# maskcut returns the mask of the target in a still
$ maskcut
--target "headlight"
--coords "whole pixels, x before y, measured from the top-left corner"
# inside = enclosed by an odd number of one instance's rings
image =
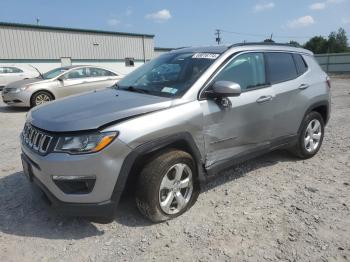
[[[109,145],[117,136],[119,132],[108,132],[104,133],[95,133],[83,135],[69,136],[64,136],[60,137],[54,151],[57,152],[64,152],[72,154],[76,154],[91,153],[100,151]]]
[[[9,88],[8,91],[12,93],[17,93],[21,92],[25,90],[29,87],[30,87],[30,85],[26,85],[22,87],[13,88]]]

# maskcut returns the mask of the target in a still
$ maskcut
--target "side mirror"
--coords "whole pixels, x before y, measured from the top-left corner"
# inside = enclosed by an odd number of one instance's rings
[[[61,76],[57,78],[58,81],[63,82],[65,78],[64,77],[62,74]]]
[[[209,96],[216,97],[228,97],[239,96],[241,93],[241,88],[239,84],[234,82],[228,81],[218,81],[213,84],[213,90],[211,95]]]

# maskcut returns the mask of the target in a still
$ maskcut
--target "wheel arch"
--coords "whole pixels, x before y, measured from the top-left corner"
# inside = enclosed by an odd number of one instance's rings
[[[330,113],[329,102],[326,100],[322,100],[324,101],[321,101],[314,103],[308,107],[301,121],[299,128],[298,133],[300,132],[303,121],[308,114],[313,111],[319,112],[322,117],[325,125],[327,124],[330,117]]]
[[[30,103],[32,107],[32,100],[34,96],[35,95],[40,92],[45,92],[50,94],[53,98],[54,101],[56,98],[54,94],[50,91],[46,89],[40,89],[38,90],[37,90],[34,92],[33,93],[30,97]]]
[[[203,166],[203,160],[199,150],[192,136],[188,132],[183,132],[147,142],[137,147],[131,151],[124,161],[111,197],[112,201],[118,202],[122,194],[127,191],[132,190],[137,178],[138,172],[150,158],[166,149],[175,149],[182,150],[190,154],[193,158],[196,164],[198,174],[198,178],[200,185],[204,184],[206,179],[205,172]]]

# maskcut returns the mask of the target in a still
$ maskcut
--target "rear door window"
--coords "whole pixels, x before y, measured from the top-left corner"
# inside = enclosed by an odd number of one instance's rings
[[[302,75],[303,74],[307,71],[308,67],[305,61],[301,55],[299,54],[293,54],[293,56],[296,66],[298,74],[298,75]]]
[[[89,68],[90,77],[101,77],[112,76],[116,76],[116,74],[115,74],[110,71],[104,69],[98,68]]]
[[[296,67],[293,58],[292,54],[288,53],[282,53],[278,52],[274,53],[272,52],[270,53],[266,53],[266,58],[269,70],[270,84],[274,84],[294,79],[298,76]]]

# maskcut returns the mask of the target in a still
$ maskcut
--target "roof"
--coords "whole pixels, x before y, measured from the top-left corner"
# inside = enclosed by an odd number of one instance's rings
[[[239,43],[228,46],[229,49],[234,48],[242,48],[247,47],[257,49],[267,49],[272,51],[273,50],[286,51],[303,53],[311,55],[313,55],[313,53],[309,50],[286,43],[280,43],[262,42],[250,42],[246,43]]]
[[[74,32],[82,32],[86,33],[105,34],[113,35],[132,36],[139,36],[143,37],[154,38],[154,35],[152,34],[131,33],[126,32],[106,31],[102,30],[86,29],[72,28],[66,27],[46,26],[40,25],[26,24],[16,23],[0,22],[0,26],[12,27],[17,28],[19,27],[24,28],[38,29],[49,30],[63,31]]]
[[[161,47],[154,47],[154,50],[157,51],[170,51],[175,49],[177,48],[173,48]]]
[[[172,52],[176,52],[180,53],[187,52],[194,52],[211,53],[219,53],[219,54],[223,53],[228,50],[228,46],[220,45],[216,46],[210,46],[194,47],[190,47],[180,48],[172,50]]]

